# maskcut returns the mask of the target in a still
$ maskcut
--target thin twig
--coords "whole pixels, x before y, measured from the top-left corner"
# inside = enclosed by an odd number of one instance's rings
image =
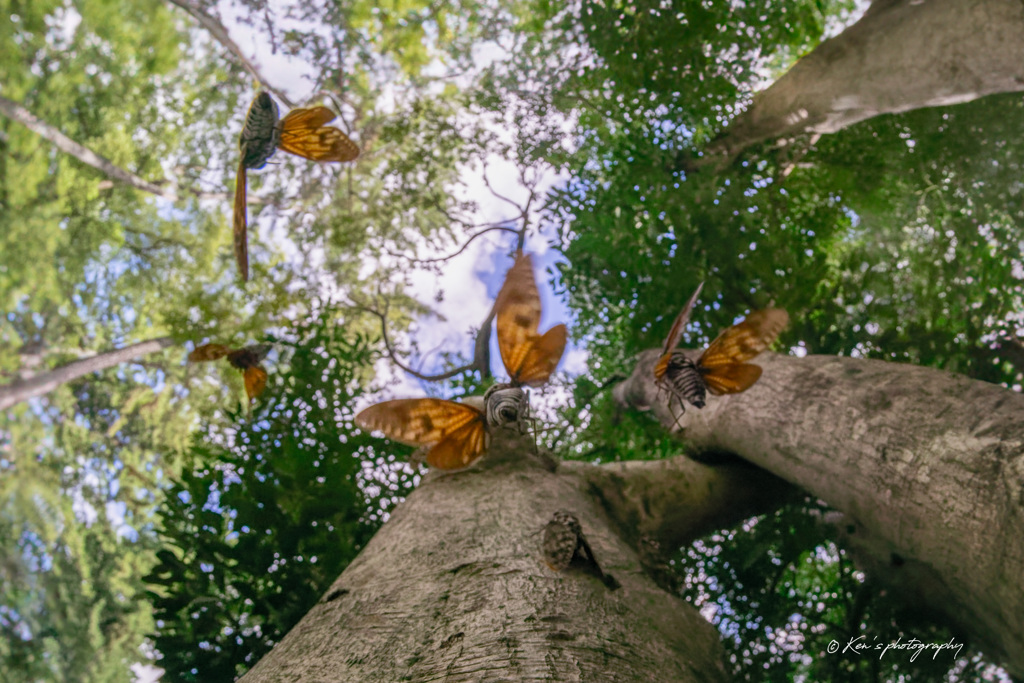
[[[387,249],[383,250],[390,255],[397,258],[405,258],[411,263],[428,264],[450,260],[465,251],[473,240],[488,232],[499,230],[520,234],[520,230],[503,226],[494,226],[481,231],[471,236],[463,245],[463,246],[453,253],[442,257],[427,259],[412,258],[392,252]]]
[[[476,359],[471,363],[437,375],[425,375],[404,364],[399,358],[390,341],[387,331],[386,314],[356,303],[356,308],[376,316],[381,322],[382,337],[387,351],[393,362],[402,370],[423,381],[441,381],[472,370],[477,369]]]
[[[246,57],[239,46],[231,39],[226,28],[218,19],[187,0],[167,0],[172,4],[182,9],[195,18],[212,36],[215,40],[222,44],[261,85],[265,89],[273,94],[290,108],[294,108],[295,104],[282,92],[278,89],[274,88],[258,69],[255,64]]]
[[[485,165],[482,174],[483,180],[488,188],[495,197],[508,203],[513,206],[518,210],[522,211],[520,205],[513,200],[497,192],[491,184],[487,176],[487,169]]]

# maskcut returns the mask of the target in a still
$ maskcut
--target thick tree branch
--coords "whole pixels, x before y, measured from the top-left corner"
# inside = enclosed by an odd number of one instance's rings
[[[6,409],[26,400],[43,395],[65,383],[87,374],[107,369],[141,356],[156,352],[174,344],[169,336],[136,343],[119,349],[107,351],[88,358],[73,361],[49,371],[37,374],[27,379],[0,386],[0,410]]]
[[[704,158],[691,165],[724,166],[751,146],[767,139],[786,139],[806,133],[831,133],[877,115],[967,102],[991,93],[1024,91],[1024,4],[1017,0],[898,0],[874,3],[862,19],[832,39],[824,41],[764,91],[755,96],[751,106],[731,123],[728,129],[705,149]]]
[[[950,625],[971,635],[987,653],[1003,662],[1014,675],[1024,676],[1024,592],[1024,470],[1024,395],[994,385],[931,369],[877,361],[819,356],[801,358],[764,354],[755,361],[765,369],[762,378],[747,392],[729,397],[711,397],[703,410],[690,407],[679,422],[692,448],[732,453],[812,493],[846,514],[845,530],[859,538],[860,552],[872,555],[875,579],[903,588],[907,568],[929,578],[913,596],[944,616]],[[659,351],[644,352],[631,378],[615,389],[618,400],[635,408],[652,408],[661,423],[671,429],[676,419],[652,380]]]
[[[743,520],[775,509],[798,490],[772,474],[741,461],[710,465],[700,463],[685,455],[662,460],[633,460],[596,466],[573,462],[562,463],[560,471],[575,474],[590,484],[592,493],[602,502],[604,511],[622,528],[625,537],[650,539],[669,552],[688,544],[714,531],[732,526]]]
[[[218,19],[188,0],[167,0],[172,4],[182,9],[194,18],[210,33],[212,37],[228,50],[251,76],[259,82],[264,89],[272,93],[289,108],[295,108],[295,104],[279,89],[274,88],[253,62],[247,58],[240,48],[230,37],[226,28]],[[268,24],[272,29],[272,23]]]

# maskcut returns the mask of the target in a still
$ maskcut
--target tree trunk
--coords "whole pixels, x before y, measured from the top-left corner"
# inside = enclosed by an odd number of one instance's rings
[[[107,351],[85,359],[73,361],[49,371],[37,374],[27,379],[17,381],[0,387],[0,411],[9,408],[23,401],[46,394],[61,385],[84,375],[107,369],[141,356],[149,354],[170,346],[174,343],[169,336],[136,343],[119,349]]]
[[[692,448],[731,452],[828,502],[844,514],[845,543],[865,570],[916,606],[925,605],[1018,677],[1024,677],[1024,475],[1024,395],[994,385],[927,368],[878,361],[820,356],[799,358],[764,353],[756,362],[764,368],[762,379],[747,392],[731,397],[711,398],[702,411],[690,407],[678,422]],[[660,422],[671,430],[677,421],[653,382],[653,369],[660,352],[646,351],[630,379],[615,389],[619,400],[635,408],[653,408]]]
[[[770,138],[787,138],[805,133],[831,133],[876,115],[966,102],[989,94],[1024,90],[1024,4],[1018,0],[876,0],[861,20],[807,54],[766,90],[755,96],[750,107],[736,118],[719,138],[709,144],[697,165],[724,165],[754,144]]]
[[[684,458],[598,467],[573,463],[554,472],[533,455],[534,441],[498,430],[486,456],[467,471],[429,474],[300,623],[241,680],[248,683],[289,680],[318,682],[471,681],[721,681],[726,679],[718,633],[687,603],[658,587],[644,570],[638,549],[647,536],[696,536],[752,513],[787,487],[764,486],[764,474],[751,467],[709,468]],[[613,590],[595,576],[573,567],[558,573],[545,564],[541,551],[542,528],[560,508],[575,513],[598,564],[622,586]],[[694,518],[668,514],[670,500],[681,511],[697,505],[710,513]]]
[[[919,605],[928,605],[1017,675],[1024,671],[1021,648],[1024,619],[1024,396],[992,385],[914,366],[830,357],[793,358],[766,354],[757,361],[766,369],[760,381],[744,395],[711,399],[704,410],[689,409],[679,422],[694,448],[735,453],[758,467],[742,463],[709,467],[685,458],[594,466],[567,462],[552,472],[531,455],[534,445],[498,432],[487,455],[476,466],[457,473],[428,475],[304,619],[242,679],[246,683],[286,680],[347,681],[443,680],[454,681],[590,680],[723,681],[719,636],[690,606],[656,584],[650,548],[672,550],[714,530],[776,507],[793,490],[765,469],[826,500],[845,514],[846,543],[875,579],[891,585]],[[617,591],[577,568],[555,573],[543,562],[540,531],[558,508],[577,515],[598,563],[622,585]],[[651,380],[658,352],[645,353],[633,376],[615,390],[620,400],[635,408],[651,408],[666,427],[677,421]]]

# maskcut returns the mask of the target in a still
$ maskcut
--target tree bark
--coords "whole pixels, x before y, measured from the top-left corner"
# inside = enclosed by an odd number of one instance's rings
[[[779,499],[765,493],[764,474],[750,467],[711,468],[684,458],[598,467],[571,462],[553,472],[532,454],[534,441],[500,430],[480,463],[459,473],[430,473],[300,623],[241,680],[248,683],[288,680],[329,682],[460,681],[721,681],[726,679],[719,636],[692,606],[657,586],[645,571],[638,549],[647,535],[667,538],[701,535],[709,528],[760,512],[759,504],[775,505]],[[622,585],[614,591],[593,575],[571,568],[558,573],[542,560],[540,531],[557,509],[570,509],[581,521],[584,534],[600,566]],[[675,507],[703,506],[705,515],[663,514],[674,503]]]
[[[65,383],[87,374],[107,369],[141,356],[156,352],[173,344],[171,337],[163,337],[133,344],[125,347],[104,352],[88,358],[73,361],[49,371],[37,374],[27,379],[17,381],[0,387],[0,410],[4,410],[26,400],[43,395]]]
[[[864,570],[915,605],[924,605],[978,645],[1015,676],[1024,677],[1024,475],[1024,395],[994,385],[927,368],[869,360],[819,356],[799,358],[764,353],[756,362],[765,369],[761,380],[745,393],[729,397],[711,397],[703,410],[690,407],[679,421],[690,447],[735,454],[828,502],[844,514],[843,534]],[[643,354],[631,378],[616,388],[616,397],[628,406],[653,409],[661,423],[672,430],[677,421],[653,382],[653,367],[660,353],[652,350]]]
[[[831,133],[876,115],[967,102],[992,93],[1024,91],[1024,4],[1018,0],[892,0],[873,3],[862,19],[835,37],[825,41],[800,60],[768,88],[755,96],[750,107],[738,116],[718,139],[709,144],[697,164],[723,166],[753,145],[770,138],[784,139],[806,133]]]

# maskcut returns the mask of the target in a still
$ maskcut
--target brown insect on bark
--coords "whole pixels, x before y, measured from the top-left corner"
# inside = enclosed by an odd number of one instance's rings
[[[545,563],[553,570],[561,572],[571,567],[575,567],[600,579],[609,589],[614,590],[621,585],[611,575],[603,572],[596,560],[592,551],[583,534],[581,525],[577,517],[569,510],[561,509],[556,511],[542,530],[541,548]]]
[[[706,394],[709,390],[714,395],[739,393],[748,389],[761,377],[762,367],[747,362],[768,348],[788,323],[788,314],[784,310],[771,308],[751,313],[745,320],[726,329],[710,344],[697,361],[690,359],[681,351],[675,350],[702,287],[702,282],[685,305],[676,319],[663,347],[663,354],[654,368],[654,374],[657,384],[679,402],[685,413],[685,402],[701,409],[706,403]]]

